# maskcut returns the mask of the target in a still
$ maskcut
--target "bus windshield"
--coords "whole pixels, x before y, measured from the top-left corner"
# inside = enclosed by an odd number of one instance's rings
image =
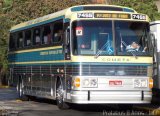
[[[129,56],[133,55],[138,56],[144,56],[149,55],[148,48],[148,38],[149,32],[148,23],[140,22],[118,21],[114,21],[114,24],[113,22],[108,20],[95,21],[88,21],[82,20],[84,21],[77,21],[73,22],[72,26],[73,36],[72,40],[73,50],[73,54],[76,55],[81,55],[108,56],[113,56],[114,54],[118,55]]]
[[[115,31],[116,47],[117,55],[131,55],[131,52],[133,55],[142,56],[149,55],[149,44],[148,46],[149,40],[149,27],[148,23],[143,22],[139,22],[123,21],[115,21]]]

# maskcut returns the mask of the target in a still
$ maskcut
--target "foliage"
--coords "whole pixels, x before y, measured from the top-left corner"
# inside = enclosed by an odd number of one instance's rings
[[[13,5],[12,3],[12,8],[7,9],[7,14],[9,14],[11,21],[12,19],[15,23],[15,24],[30,20],[45,15],[61,10],[71,6],[80,4],[84,4],[89,3],[85,0],[73,0],[75,1],[71,0],[14,0]]]
[[[10,28],[12,20],[11,22],[10,19],[8,19],[6,14],[1,14],[3,13],[2,9],[0,9],[1,13],[0,11],[0,79],[7,73],[8,65],[7,57],[8,41],[8,37],[9,39],[8,34],[9,36],[8,31]]]
[[[4,0],[3,3],[3,8],[6,8],[11,6],[13,1],[14,0]]]
[[[160,19],[160,13],[158,13],[158,10],[156,4],[153,2],[156,0],[113,0],[112,3],[113,4],[124,6],[126,6],[134,9],[138,12],[143,13],[148,15],[152,21]]]
[[[8,66],[7,57],[8,42],[9,34],[9,30],[13,25],[26,21],[42,16],[61,10],[74,5],[82,4],[86,4],[89,2],[85,0],[0,0],[0,47],[0,79],[2,78],[7,71]]]

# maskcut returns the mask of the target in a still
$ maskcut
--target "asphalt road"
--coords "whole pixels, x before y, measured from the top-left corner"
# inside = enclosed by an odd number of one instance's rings
[[[140,108],[137,108],[137,106],[134,106],[133,110],[125,110],[123,111],[118,109],[118,107],[113,105],[74,105],[68,110],[59,110],[54,101],[50,100],[42,99],[37,99],[30,101],[22,101],[18,99],[18,96],[15,88],[10,88],[8,89],[0,89],[0,115],[7,116],[109,116],[114,115],[118,116],[129,115],[135,115],[135,116],[139,115],[144,116],[151,114],[151,112],[149,109],[145,110],[140,105]],[[158,108],[158,106],[155,106],[155,108]]]

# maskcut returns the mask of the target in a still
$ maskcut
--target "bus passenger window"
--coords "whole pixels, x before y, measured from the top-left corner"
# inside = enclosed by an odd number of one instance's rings
[[[40,28],[36,28],[34,31],[33,38],[33,45],[40,45],[41,44],[40,33]]]
[[[53,43],[59,43],[59,45],[62,41],[63,29],[63,22],[59,21],[60,22],[56,22],[54,25],[53,30]]]
[[[49,25],[47,26],[45,26],[43,30],[42,40],[42,44],[50,44],[51,42],[51,29]]]
[[[10,50],[15,49],[16,34],[14,33],[10,35],[9,46],[9,48]]]
[[[23,33],[21,31],[19,34],[18,32],[17,44],[17,48],[22,48],[23,46]]]
[[[25,32],[25,36],[24,45],[27,46],[31,46],[31,30],[29,30]]]
[[[63,32],[62,30],[58,30],[54,35],[54,42],[60,42],[62,40],[62,36]]]

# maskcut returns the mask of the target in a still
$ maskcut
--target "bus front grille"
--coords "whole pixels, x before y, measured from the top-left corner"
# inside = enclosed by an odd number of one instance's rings
[[[76,65],[72,65],[72,70],[66,73],[72,73],[72,75],[73,75],[94,76],[92,75],[97,76],[147,76],[147,66],[123,66],[115,65],[117,66],[105,65],[83,65],[79,66],[81,65],[74,66]]]

